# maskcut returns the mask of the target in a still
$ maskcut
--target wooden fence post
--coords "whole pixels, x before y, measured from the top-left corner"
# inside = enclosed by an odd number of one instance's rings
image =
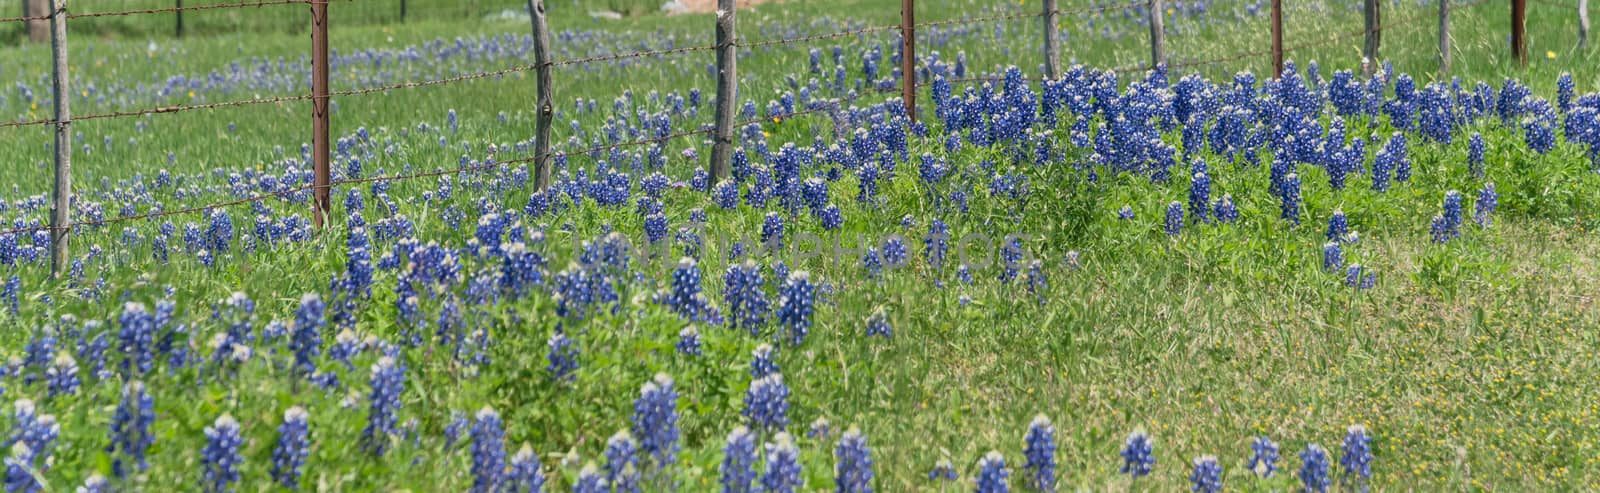
[[[1282,0],[1272,0],[1271,7],[1271,30],[1272,52],[1274,71],[1271,78],[1275,79],[1280,78],[1284,70],[1284,62],[1282,6]]]
[[[23,0],[25,12],[24,17],[36,17],[27,21],[29,40],[34,43],[50,42],[52,25],[51,21],[42,17],[49,14],[53,0]]]
[[[313,212],[314,224],[319,228],[325,227],[331,207],[330,148],[329,136],[330,126],[328,11],[329,0],[311,0],[312,24],[312,90],[313,112]]]
[[[1578,4],[1579,26],[1579,50],[1587,49],[1588,43],[1588,37],[1590,26],[1590,19],[1588,13],[1588,0],[1579,0]]]
[[[1526,0],[1512,0],[1511,31],[1511,39],[1513,55],[1518,62],[1519,66],[1525,68],[1527,64],[1527,51],[1525,35],[1526,4]]]
[[[1043,21],[1045,40],[1044,52],[1045,60],[1046,76],[1054,81],[1062,76],[1059,19],[1060,12],[1057,6],[1057,0],[1043,0]]]
[[[1381,41],[1381,0],[1365,0],[1364,7],[1365,39],[1363,69],[1365,76],[1370,77],[1376,73],[1379,63],[1379,52]]]
[[[67,265],[68,247],[71,224],[71,182],[70,163],[72,147],[70,100],[71,94],[68,58],[66,0],[51,0],[49,19],[53,59],[55,122],[55,142],[54,147],[55,169],[55,181],[51,220],[51,271],[53,277],[59,278]],[[43,11],[34,15],[44,15]]]
[[[1452,44],[1450,38],[1450,8],[1449,4],[1450,0],[1439,0],[1439,52],[1440,72],[1441,78],[1447,76],[1450,70],[1452,55]]]
[[[184,23],[183,0],[175,0],[175,36],[178,38],[182,38],[185,32]]]
[[[715,121],[715,132],[710,165],[713,182],[719,183],[730,175],[734,136],[734,114],[738,96],[736,29],[736,16],[737,6],[735,0],[718,0],[715,31],[717,75],[717,95]]]
[[[901,22],[902,46],[902,90],[905,109],[908,117],[912,122],[916,122],[916,96],[917,87],[915,67],[916,63],[915,36],[915,0],[902,0]]]
[[[1166,64],[1167,60],[1164,27],[1164,9],[1162,0],[1150,0],[1148,7],[1151,40],[1152,68]]]
[[[551,127],[553,119],[552,70],[549,47],[549,36],[545,5],[545,0],[529,0],[534,33],[534,55],[537,72],[537,114],[535,152],[536,172],[535,189],[542,192],[549,188],[551,177],[550,147]]]

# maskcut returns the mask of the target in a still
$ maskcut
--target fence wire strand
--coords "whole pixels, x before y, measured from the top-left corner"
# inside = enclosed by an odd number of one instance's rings
[[[71,13],[67,15],[68,19],[72,19],[153,14],[225,9],[239,9],[251,7],[258,7],[282,5],[308,5],[313,2],[309,0],[265,0],[261,1],[229,3],[189,6],[129,10],[85,13]]]

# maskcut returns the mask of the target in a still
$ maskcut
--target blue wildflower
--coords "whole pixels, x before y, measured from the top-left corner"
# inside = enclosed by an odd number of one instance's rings
[[[208,492],[216,493],[233,491],[233,487],[240,479],[239,467],[244,461],[240,448],[243,442],[238,422],[230,415],[224,414],[216,420],[213,426],[207,427],[204,431],[207,438],[207,444],[201,452],[201,459],[204,466],[202,489]]]
[[[1183,203],[1175,201],[1170,203],[1166,209],[1165,222],[1165,231],[1168,236],[1176,236],[1181,233],[1184,220],[1184,216]]]
[[[1487,228],[1491,226],[1492,222],[1492,215],[1498,206],[1498,194],[1495,189],[1494,183],[1490,182],[1485,184],[1483,188],[1479,190],[1477,198],[1474,205],[1473,218],[1475,223],[1482,228]]]
[[[679,447],[679,414],[677,408],[678,395],[671,377],[663,373],[658,373],[653,380],[644,384],[641,389],[639,398],[635,401],[632,419],[633,425],[632,431],[639,441],[640,449],[658,470],[669,466],[674,463]]]
[[[780,430],[788,425],[789,388],[785,385],[781,374],[773,373],[754,380],[746,392],[742,414],[750,423],[751,427],[760,430]]]
[[[779,431],[774,437],[773,443],[766,444],[766,466],[760,478],[761,489],[762,493],[795,493],[803,487],[803,481],[799,451],[788,433]]]
[[[363,444],[366,450],[381,457],[388,451],[392,435],[397,435],[398,412],[405,383],[405,367],[390,356],[383,356],[372,366],[371,387],[368,419],[362,435]]]
[[[1251,443],[1252,454],[1247,467],[1259,476],[1265,478],[1271,478],[1277,469],[1277,462],[1279,458],[1279,445],[1265,436],[1254,437]]]
[[[274,481],[291,490],[297,490],[302,470],[310,452],[309,425],[309,414],[302,406],[293,406],[284,413],[284,421],[278,428],[279,438],[273,451],[273,464],[271,475]]]
[[[679,353],[691,356],[700,356],[702,353],[702,344],[699,331],[692,325],[686,327],[679,332],[679,339],[675,346]]]
[[[753,357],[750,364],[750,371],[752,378],[758,380],[769,375],[775,374],[780,371],[779,367],[774,358],[774,348],[770,344],[762,343],[753,352]]]
[[[106,452],[113,455],[112,464],[113,474],[119,478],[125,478],[130,471],[130,466],[124,462],[132,462],[132,467],[139,471],[148,469],[146,458],[147,451],[154,441],[154,436],[151,427],[155,419],[152,397],[147,393],[144,384],[139,381],[131,381],[124,386],[122,397],[113,417],[110,433],[111,444],[106,448]]]
[[[958,480],[959,476],[953,464],[947,459],[941,459],[935,464],[934,468],[930,470],[928,475],[930,480],[937,480],[947,482],[952,482]]]
[[[997,451],[989,451],[978,463],[978,472],[974,479],[975,485],[975,493],[1008,493],[1010,488],[1009,481],[1009,471],[1005,465],[1004,457]]]
[[[721,474],[722,493],[755,493],[754,484],[756,473],[754,469],[756,461],[755,438],[748,428],[739,425],[727,437],[724,449],[724,458],[720,468]]]
[[[640,489],[640,474],[638,462],[638,445],[627,430],[621,430],[609,438],[604,453],[606,461],[604,468],[606,473],[606,481],[613,493],[638,493]]]
[[[1363,425],[1350,425],[1342,447],[1341,467],[1344,472],[1340,482],[1346,486],[1357,485],[1362,492],[1367,491],[1367,482],[1371,476],[1371,464],[1374,459],[1371,449],[1371,439]]]
[[[474,479],[471,491],[475,493],[497,493],[502,489],[505,478],[506,460],[506,453],[504,445],[504,431],[500,415],[491,407],[486,406],[477,413],[471,430],[472,442],[472,457],[473,463],[471,469]]]
[[[805,271],[792,271],[779,292],[779,306],[776,314],[780,327],[787,330],[787,339],[791,345],[798,346],[803,342],[810,329],[814,312],[816,290],[811,281],[809,273]],[[785,339],[784,334],[779,334],[780,339]]]
[[[852,427],[843,434],[835,448],[836,463],[835,468],[835,493],[871,493],[874,475],[872,458],[866,438],[859,429]]]
[[[533,450],[528,444],[524,443],[519,451],[512,457],[506,477],[505,489],[506,493],[542,493],[546,479],[541,472],[541,464]]]
[[[1305,450],[1299,454],[1302,466],[1298,473],[1302,486],[1302,491],[1309,493],[1326,493],[1327,489],[1331,484],[1331,480],[1329,476],[1329,458],[1327,452],[1320,446],[1316,444],[1309,444]]]
[[[546,368],[552,379],[558,382],[573,382],[576,377],[575,373],[579,366],[578,357],[580,353],[575,341],[569,338],[558,329],[548,341],[549,351],[547,357],[549,364]]]
[[[1135,431],[1128,437],[1121,453],[1124,463],[1120,471],[1125,474],[1130,474],[1134,479],[1149,474],[1156,461],[1153,452],[1153,444],[1151,439],[1144,431]]]
[[[1033,489],[1041,491],[1054,491],[1056,482],[1056,456],[1057,446],[1054,439],[1055,429],[1049,418],[1041,414],[1035,417],[1031,423],[1025,438],[1024,454],[1027,461],[1024,467],[1027,475],[1026,482]]]
[[[326,325],[325,304],[316,293],[306,293],[301,299],[300,306],[296,312],[296,317],[289,343],[289,349],[294,354],[295,368],[308,376],[316,371],[314,359],[320,354],[321,335],[319,330]]]
[[[1218,462],[1217,457],[1208,455],[1195,458],[1193,471],[1189,478],[1192,484],[1191,491],[1195,493],[1220,493],[1223,489],[1223,468]]]

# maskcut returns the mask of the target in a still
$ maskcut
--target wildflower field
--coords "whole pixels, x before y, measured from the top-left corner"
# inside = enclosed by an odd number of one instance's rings
[[[739,128],[732,180],[712,182],[707,135],[588,150],[710,126],[716,80],[710,51],[563,65],[555,79],[555,182],[536,193],[531,172],[536,85],[528,72],[333,99],[333,216],[322,230],[311,225],[309,101],[74,122],[71,268],[51,278],[48,231],[0,233],[0,429],[6,491],[888,492],[927,491],[1586,491],[1600,488],[1600,49],[1579,50],[1571,11],[1529,7],[1529,65],[1511,59],[1505,3],[1463,4],[1453,13],[1454,67],[1441,77],[1433,23],[1385,29],[1375,76],[1362,75],[1360,0],[1286,1],[1285,30],[1293,62],[1276,78],[1266,56],[1184,65],[1266,46],[1265,1],[1171,1],[1165,23],[1173,67],[1114,72],[1150,60],[1145,15],[1139,8],[1062,16],[1070,68],[1060,80],[1041,77],[1042,24],[1035,18],[919,28],[916,121],[899,100],[899,37],[894,31],[740,48]],[[311,78],[302,6],[189,13],[199,34],[173,40],[168,17],[85,20],[70,51],[76,113],[98,113],[304,94]],[[340,24],[360,0],[331,4],[334,91],[506,69],[531,63],[529,22],[488,5],[470,15]],[[710,44],[713,15],[593,17],[586,1],[550,1],[555,60]],[[47,126],[0,127],[0,218],[18,230],[49,224],[54,129]],[[898,1],[795,0],[739,12],[740,40],[752,43],[899,23]],[[12,43],[0,49],[0,122],[51,118],[50,47]],[[921,21],[1036,11],[1035,1],[920,0]],[[1438,3],[1383,0],[1389,17],[1432,15]]]

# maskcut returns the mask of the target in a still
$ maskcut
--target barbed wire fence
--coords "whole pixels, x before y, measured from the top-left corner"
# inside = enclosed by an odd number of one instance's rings
[[[1282,0],[1271,0],[1272,46],[1214,58],[1169,60],[1165,49],[1164,0],[1140,0],[1083,8],[1060,9],[1055,0],[1045,0],[1041,11],[915,22],[915,0],[902,0],[901,24],[865,26],[839,31],[783,38],[747,41],[737,37],[735,0],[718,0],[716,44],[552,60],[543,0],[528,0],[528,11],[533,35],[534,63],[461,75],[339,91],[329,90],[328,28],[330,3],[359,3],[355,0],[268,0],[184,6],[179,0],[171,7],[80,13],[69,12],[66,0],[24,0],[48,5],[47,13],[31,9],[23,16],[0,18],[0,23],[28,22],[30,31],[47,22],[53,58],[54,118],[0,123],[0,127],[54,126],[55,180],[50,225],[0,230],[0,236],[50,231],[53,276],[59,276],[67,264],[67,248],[73,226],[93,227],[184,214],[202,213],[311,191],[313,220],[320,228],[331,211],[330,191],[333,186],[411,180],[482,171],[515,164],[531,164],[535,169],[535,188],[542,192],[549,188],[552,159],[601,153],[615,149],[663,143],[680,138],[711,136],[714,148],[708,172],[715,182],[728,178],[734,129],[769,121],[826,113],[835,115],[866,95],[854,90],[847,97],[809,102],[804,110],[735,121],[732,113],[738,92],[737,62],[739,49],[765,48],[892,32],[900,34],[903,65],[896,88],[870,87],[866,93],[901,92],[901,99],[882,102],[904,104],[907,116],[915,121],[917,92],[935,81],[919,79],[915,54],[918,30],[972,24],[1039,19],[1044,29],[1044,77],[1024,78],[1031,83],[1061,78],[1061,17],[1143,9],[1150,32],[1151,57],[1148,63],[1112,68],[1117,73],[1146,71],[1155,67],[1190,68],[1271,56],[1275,75],[1282,73],[1284,54],[1364,37],[1367,60],[1378,60],[1379,33],[1433,19],[1423,13],[1383,23],[1374,0],[1367,1],[1366,28],[1287,47],[1282,38]],[[74,223],[71,219],[71,125],[74,121],[124,118],[222,108],[300,102],[313,102],[313,182],[205,205]],[[312,85],[310,93],[196,104],[153,107],[73,116],[67,104],[71,96],[67,28],[69,20],[219,10],[274,8],[306,5],[310,10]],[[426,172],[332,179],[330,168],[328,105],[333,97],[358,96],[457,83],[534,71],[538,88],[536,139],[532,156]],[[555,151],[550,148],[553,107],[552,74],[556,68],[704,51],[717,51],[716,124],[647,138]],[[1474,7],[1488,0],[1475,0],[1459,4],[1439,0],[1441,71],[1448,71],[1450,43],[1447,18],[1451,11]],[[1513,26],[1512,47],[1524,65],[1526,50],[1519,26]],[[999,76],[949,78],[950,83],[999,81]],[[1523,20],[1526,0],[1513,0],[1513,20]],[[1583,20],[1581,37],[1587,39],[1586,0],[1577,0]],[[1532,0],[1539,5],[1562,6],[1555,0]]]

